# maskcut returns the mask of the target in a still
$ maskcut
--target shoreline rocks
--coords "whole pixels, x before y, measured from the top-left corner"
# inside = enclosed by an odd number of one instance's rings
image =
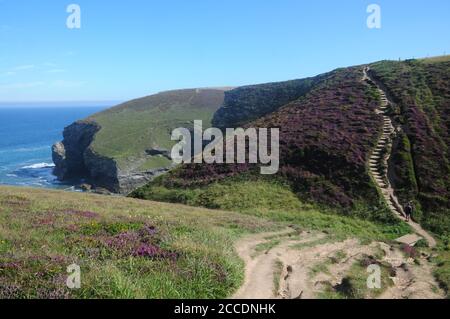
[[[126,195],[137,188],[146,184],[156,177],[168,171],[171,167],[155,169],[143,172],[126,171],[121,171],[114,159],[99,155],[92,149],[91,145],[94,140],[96,134],[101,128],[95,121],[77,121],[64,129],[63,137],[63,141],[55,143],[52,148],[52,156],[55,166],[53,174],[61,181],[67,181],[75,179],[85,180],[84,187],[85,191],[92,191],[101,190],[101,193],[112,193]],[[169,158],[169,151],[161,149],[148,150],[147,155],[163,156]]]

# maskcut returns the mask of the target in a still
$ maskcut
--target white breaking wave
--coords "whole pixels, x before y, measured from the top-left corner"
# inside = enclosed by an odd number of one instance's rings
[[[31,165],[22,167],[22,169],[35,169],[52,168],[56,166],[52,163],[39,163]]]

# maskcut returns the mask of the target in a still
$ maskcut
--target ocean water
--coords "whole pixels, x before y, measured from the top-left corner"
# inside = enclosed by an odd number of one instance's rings
[[[2,106],[0,110],[0,184],[8,185],[49,188],[69,188],[73,185],[58,182],[56,178],[52,173],[54,165],[52,161],[51,147],[56,142],[62,140],[62,133],[64,128],[76,120],[84,118],[105,108],[106,107],[69,107],[65,106],[59,107],[14,107]]]

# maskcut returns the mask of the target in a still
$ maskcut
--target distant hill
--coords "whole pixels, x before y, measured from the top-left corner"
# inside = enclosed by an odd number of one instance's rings
[[[127,102],[77,122],[66,128],[64,132],[64,141],[53,146],[53,156],[56,166],[55,173],[62,180],[78,177],[86,178],[96,188],[102,187],[114,192],[126,193],[141,185],[170,168],[172,162],[170,158],[170,150],[174,142],[170,140],[172,129],[179,127],[192,127],[193,120],[203,120],[205,128],[210,125],[214,113],[222,105],[224,98],[224,93],[228,88],[208,89],[190,89],[165,92]]]
[[[362,82],[364,65],[336,70],[317,77],[304,80],[258,85],[232,90],[226,93],[224,105],[214,116],[214,123],[220,126],[280,127],[280,172],[275,176],[262,178],[256,165],[183,165],[133,193],[137,197],[187,203],[210,207],[221,208],[220,199],[230,196],[227,192],[244,179],[257,181],[262,179],[280,182],[303,200],[346,214],[390,223],[391,215],[386,209],[379,190],[369,176],[368,159],[383,131],[383,117],[375,112],[381,102],[378,91]],[[389,163],[389,175],[396,193],[403,203],[412,199],[416,205],[415,218],[437,233],[448,233],[450,225],[449,158],[450,62],[448,56],[437,59],[406,61],[402,62],[386,61],[371,64],[372,73],[385,87],[395,104],[391,106],[391,115],[399,129],[393,140],[394,148]],[[224,192],[214,197],[211,192],[218,189],[222,184]]]

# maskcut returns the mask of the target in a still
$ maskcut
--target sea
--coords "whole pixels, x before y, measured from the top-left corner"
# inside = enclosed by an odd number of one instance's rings
[[[54,143],[62,140],[63,129],[75,121],[96,113],[108,107],[104,105],[100,106],[34,106],[0,105],[0,185],[8,185],[28,187],[65,189],[74,189],[75,184],[59,182],[53,174],[54,165],[52,160],[51,148]]]

